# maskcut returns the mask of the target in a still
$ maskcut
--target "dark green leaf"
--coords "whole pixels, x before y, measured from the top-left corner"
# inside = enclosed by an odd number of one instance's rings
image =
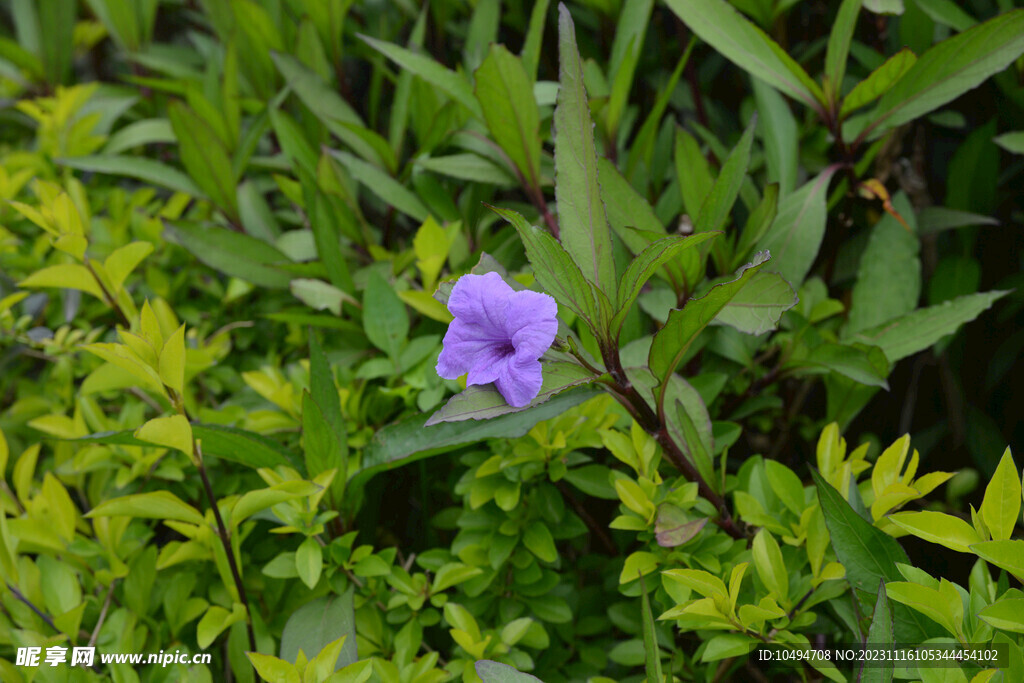
[[[513,667],[489,660],[478,660],[475,665],[475,670],[477,674],[484,683],[533,683],[541,680],[531,675],[520,672]]]
[[[556,195],[561,243],[579,267],[584,277],[610,298],[614,298],[617,286],[609,228],[599,189],[597,159],[593,136],[593,124],[583,80],[583,70],[576,43],[575,30],[570,14],[563,4],[559,6],[559,22],[560,86],[554,120],[557,131],[555,142]]]
[[[994,74],[1000,72],[1024,53],[1024,9],[1018,9],[998,16],[982,24],[975,26],[936,45],[923,54],[898,82],[885,94],[872,114],[872,122],[864,132],[876,138],[886,131],[930,112],[977,86]]]
[[[892,613],[886,593],[884,582],[880,581],[874,610],[866,641],[869,646],[891,647],[894,643],[894,626]],[[892,662],[874,666],[862,666],[859,679],[861,683],[892,683],[894,666]]]
[[[705,232],[700,234],[687,236],[671,236],[660,239],[650,244],[630,263],[619,284],[618,292],[617,311],[611,321],[612,335],[617,335],[621,325],[644,285],[660,266],[676,258],[684,251],[718,236],[718,232]]]
[[[738,196],[749,166],[751,149],[756,122],[756,118],[750,124],[737,144],[724,163],[718,176],[694,221],[695,233],[720,230],[725,223]]]
[[[743,267],[735,280],[717,285],[710,290],[703,298],[689,300],[683,308],[670,311],[666,325],[655,335],[649,355],[649,366],[659,383],[665,380],[674,370],[696,338],[730,301],[765,264],[769,258],[767,254],[758,254],[751,263]]]
[[[908,72],[917,60],[916,56],[910,49],[904,49],[891,57],[876,69],[864,80],[857,84],[843,100],[840,115],[844,118],[853,111],[873,101],[885,93]]]
[[[183,221],[165,222],[165,228],[175,240],[202,262],[221,272],[267,288],[288,288],[290,279],[288,273],[273,266],[277,264],[285,265],[290,262],[286,256],[274,247],[253,237],[214,225],[204,225]]]
[[[370,272],[363,300],[363,327],[370,342],[387,354],[389,358],[396,362],[399,356],[399,352],[409,333],[409,319],[405,306],[392,287],[377,270]]]
[[[469,83],[463,76],[448,69],[432,59],[402,47],[360,34],[360,38],[404,69],[413,73],[438,88],[467,109],[478,119],[483,119],[483,115]]]
[[[963,324],[972,320],[989,308],[997,300],[1011,292],[995,290],[988,292],[966,295],[937,305],[919,309],[883,324],[856,334],[853,340],[880,347],[890,362],[894,362],[927,348],[947,335],[953,333]]]
[[[518,408],[510,406],[492,384],[469,386],[461,393],[451,398],[445,406],[433,414],[427,422],[426,426],[471,419],[476,420],[490,419],[501,415],[523,411],[544,403],[563,391],[592,382],[595,378],[593,374],[578,364],[564,361],[554,361],[542,363],[543,382],[539,393],[528,406]]]
[[[353,592],[351,586],[344,594],[317,598],[307,603],[292,613],[284,627],[281,637],[280,654],[282,659],[294,663],[301,649],[309,660],[314,658],[325,646],[341,637],[346,636],[343,648],[333,670],[339,670],[357,660],[355,618]]]
[[[174,168],[149,158],[111,155],[85,156],[55,160],[61,165],[84,171],[132,178],[177,192],[181,192],[197,198],[205,198],[206,194],[186,175]]]
[[[845,567],[847,579],[856,590],[875,595],[880,582],[902,581],[903,577],[896,567],[896,563],[910,564],[907,555],[895,539],[876,528],[855,512],[834,487],[822,478],[816,471],[812,470],[820,504],[830,536],[832,546],[840,563]],[[895,605],[896,633],[898,642],[921,642],[932,636],[936,629],[935,625],[921,615],[902,605]],[[854,486],[851,493],[858,495]]]
[[[861,5],[861,0],[843,0],[839,10],[828,41],[825,64],[825,94],[831,102],[837,102],[841,91],[850,47]]]
[[[533,92],[532,80],[518,57],[514,56],[503,45],[492,45],[487,57],[476,72],[475,94],[488,127],[494,139],[510,158],[530,186],[540,189],[540,157],[541,153],[540,116]]]
[[[847,324],[843,336],[849,338],[862,330],[876,326],[910,312],[916,308],[921,293],[921,266],[918,256],[920,244],[914,231],[915,225],[913,209],[907,196],[902,192],[893,199],[893,207],[911,226],[910,232],[890,214],[886,212],[872,230],[867,246],[861,256],[856,283],[853,289]]]
[[[237,189],[233,167],[228,151],[209,123],[184,104],[176,101],[168,107],[168,115],[177,140],[182,163],[194,181],[216,205],[234,219],[238,217]]]
[[[296,458],[277,442],[257,434],[240,429],[220,425],[204,424],[192,424],[192,430],[194,438],[201,441],[204,455],[213,456],[255,468],[276,467],[281,465],[294,466]],[[147,442],[137,439],[133,435],[133,429],[120,432],[104,432],[71,440],[76,442],[131,446],[152,446]]]
[[[760,251],[767,250],[771,254],[772,262],[768,270],[780,273],[795,289],[800,287],[816,258],[825,232],[827,217],[826,197],[828,185],[837,168],[831,166],[801,188],[781,200],[775,220],[765,236],[757,244],[756,249]]]
[[[808,106],[820,110],[825,101],[820,88],[807,74],[800,65],[759,28],[747,20],[723,0],[668,0],[667,4],[699,37],[732,62],[752,75]]]

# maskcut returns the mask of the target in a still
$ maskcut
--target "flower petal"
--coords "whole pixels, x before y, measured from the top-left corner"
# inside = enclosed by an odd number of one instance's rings
[[[487,377],[481,381],[481,371],[491,366],[498,360],[508,354],[506,342],[499,341],[481,336],[480,325],[471,324],[457,318],[450,324],[443,340],[443,348],[437,362],[436,369],[439,376],[446,379],[456,379],[465,373],[470,373],[470,384],[478,384],[494,381],[496,375]]]
[[[521,361],[517,357],[515,361],[506,363],[504,368],[495,382],[495,386],[509,404],[514,407],[525,407],[539,394],[543,380],[541,364],[538,360]]]
[[[506,333],[516,351],[516,358],[535,360],[545,353],[553,342],[558,330],[557,313],[557,305],[554,299],[548,295],[530,291],[516,292],[510,297],[506,316],[505,327]]]
[[[499,274],[493,272],[482,275],[465,274],[454,285],[448,301],[448,309],[455,317],[463,322],[479,326],[478,337],[496,339],[508,339],[505,333],[505,315],[510,297],[514,294],[514,290],[504,282]]]

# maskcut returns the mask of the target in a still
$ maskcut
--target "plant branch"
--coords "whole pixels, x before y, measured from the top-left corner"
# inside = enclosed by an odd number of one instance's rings
[[[197,466],[204,489],[214,515],[218,529],[218,534],[225,551],[234,584],[239,595],[239,599],[246,611],[246,622],[250,651],[255,652],[257,651],[251,616],[249,612],[249,605],[244,585],[232,547],[229,532],[220,513],[216,498],[204,465],[201,449],[198,443],[194,443],[194,451],[197,462]]]
[[[731,536],[738,539],[746,538],[750,535],[732,517],[724,498],[711,487],[671,436],[664,421],[655,413],[647,402],[629,381],[621,362],[617,349],[612,345],[601,344],[604,360],[612,377],[618,386],[614,395],[627,406],[636,417],[639,424],[661,445],[666,456],[684,475],[687,479],[698,484],[700,494],[714,505],[719,514],[713,521]]]

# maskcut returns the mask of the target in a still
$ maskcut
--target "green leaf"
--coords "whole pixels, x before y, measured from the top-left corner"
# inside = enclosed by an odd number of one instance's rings
[[[812,470],[820,504],[837,558],[846,570],[846,578],[855,589],[874,595],[880,582],[901,581],[903,577],[896,568],[897,563],[909,564],[909,559],[897,541],[872,525],[857,513],[843,498],[835,488],[821,477],[818,472]],[[920,642],[933,635],[938,635],[938,631],[917,613],[902,605],[896,605],[893,609],[897,642]],[[859,495],[853,487],[853,495]]]
[[[335,670],[340,669],[356,661],[357,657],[353,588],[350,588],[340,595],[334,594],[312,600],[296,610],[288,619],[281,634],[280,653],[281,658],[294,664],[301,649],[309,658],[322,651],[324,647],[340,638],[345,636],[345,643],[335,665]]]
[[[677,127],[674,144],[674,158],[676,175],[685,210],[693,217],[699,214],[713,187],[714,181],[710,166],[696,138],[684,129]]]
[[[976,20],[959,7],[953,0],[914,0],[919,9],[937,23],[950,27],[960,32],[965,31],[978,23]]]
[[[185,337],[185,326],[183,323],[166,341],[160,353],[159,360],[159,375],[164,384],[179,394],[183,393],[186,360]]]
[[[295,297],[311,308],[318,311],[327,310],[336,316],[342,316],[342,306],[344,302],[353,303],[357,301],[350,295],[333,285],[318,279],[295,278],[289,284],[290,290]]]
[[[540,391],[529,405],[517,408],[510,406],[492,384],[469,386],[462,392],[451,398],[446,405],[434,413],[424,425],[431,426],[448,422],[456,422],[469,419],[478,420],[490,419],[502,415],[524,411],[544,403],[566,390],[593,382],[595,378],[592,373],[576,363],[561,361],[542,362],[543,381]]]
[[[981,610],[978,617],[993,627],[1017,633],[1024,633],[1024,598],[1002,598]]]
[[[806,507],[803,485],[799,477],[788,467],[783,464],[773,460],[764,460],[764,467],[765,474],[772,489],[787,508],[800,518]]]
[[[246,617],[245,607],[237,602],[233,604],[230,612],[225,608],[215,605],[210,606],[195,628],[198,645],[202,649],[207,649],[222,632],[235,623],[243,621]]]
[[[660,658],[661,654],[658,645],[656,627],[647,591],[641,575],[641,612],[645,658],[645,670],[648,683],[662,683],[663,677]]]
[[[843,331],[843,338],[850,338],[860,331],[871,328],[913,311],[917,306],[921,290],[921,265],[918,257],[920,244],[915,232],[909,231],[890,214],[886,212],[872,230],[866,247],[861,257],[846,326]],[[900,192],[893,200],[894,209],[914,228],[913,208],[905,193]]]
[[[689,300],[683,308],[670,311],[667,323],[655,336],[649,354],[649,367],[659,383],[665,380],[675,369],[695,339],[731,300],[767,262],[769,258],[767,254],[758,254],[752,262],[740,269],[737,279],[714,286],[703,298]]]
[[[103,501],[90,510],[85,516],[94,517],[125,516],[135,518],[174,520],[185,522],[201,526],[205,524],[205,518],[198,510],[167,491],[158,491],[130,495]]]
[[[181,192],[196,198],[205,198],[206,194],[189,176],[174,168],[149,158],[128,156],[106,155],[82,156],[54,160],[60,165],[83,171],[132,178],[177,192]]]
[[[226,212],[231,219],[238,220],[238,211],[236,178],[228,151],[210,124],[182,102],[175,101],[168,106],[168,115],[177,140],[182,163],[194,181],[218,207]]]
[[[870,103],[883,95],[907,73],[917,60],[916,55],[909,49],[905,48],[891,57],[878,67],[864,80],[858,83],[843,100],[840,112],[840,116],[844,118],[857,109]]]
[[[599,179],[606,208],[606,213],[612,228],[617,236],[633,254],[638,254],[647,247],[649,242],[632,229],[665,235],[665,229],[655,214],[649,202],[632,187],[610,160],[602,157],[598,159]]]
[[[480,660],[475,663],[475,670],[477,674],[484,683],[540,683],[540,679],[528,674],[520,672],[513,667],[508,665],[489,660]]]
[[[528,224],[523,217],[513,211],[491,207],[495,212],[515,227],[526,248],[526,253],[538,281],[545,291],[556,299],[559,304],[568,308],[585,321],[597,337],[603,326],[601,322],[610,318],[610,304],[604,292],[596,289],[585,277],[568,252],[547,232]]]
[[[561,243],[579,267],[585,277],[609,298],[615,298],[617,285],[609,229],[598,183],[598,170],[588,98],[584,87],[583,70],[576,43],[575,30],[571,16],[563,4],[559,6],[560,88],[553,122],[557,130],[555,142],[556,198]]]
[[[990,226],[1000,224],[997,220],[991,217],[944,207],[925,207],[917,216],[919,231],[922,235],[967,226]]]
[[[1024,582],[1024,540],[1015,539],[1011,540],[996,540],[977,543],[970,546],[970,550],[986,561],[1011,573],[1020,581]]]
[[[855,29],[861,6],[861,0],[843,0],[839,9],[828,40],[825,63],[825,88],[826,96],[833,102],[837,101],[841,92],[850,46]]]
[[[205,264],[227,275],[245,280],[259,286],[274,289],[283,289],[288,287],[290,279],[288,273],[273,266],[289,263],[289,259],[275,247],[259,239],[218,226],[181,221],[165,222],[165,228],[172,238]]]
[[[491,45],[489,53],[476,72],[475,94],[491,135],[512,161],[530,186],[540,189],[540,158],[541,154],[540,115],[533,93],[532,80],[519,58],[511,54],[503,45]]]
[[[805,358],[791,360],[792,366],[806,368],[817,368],[816,374],[824,374],[828,372],[834,372],[849,378],[864,385],[888,389],[887,374],[879,368],[888,368],[888,363],[878,347],[860,348],[853,346],[825,342],[812,349]],[[872,352],[880,357],[872,358]]]
[[[404,70],[408,70],[439,89],[463,106],[478,119],[483,119],[483,114],[470,86],[464,77],[446,68],[432,59],[399,46],[359,34],[361,39],[400,66]]]
[[[538,0],[534,4],[530,16],[526,37],[523,44],[521,55],[523,66],[532,83],[536,78],[540,52],[549,4],[549,0]]]
[[[323,555],[321,547],[315,538],[307,537],[299,546],[295,554],[296,569],[299,577],[310,590],[314,589],[319,581],[323,567]]]
[[[404,304],[378,270],[372,270],[369,276],[363,299],[363,327],[370,342],[383,351],[396,363],[399,356],[399,352],[409,333],[409,318]]]
[[[991,534],[993,540],[1002,540],[1009,539],[1019,519],[1022,500],[1022,490],[1020,477],[1009,448],[1005,450],[995,472],[986,488],[984,497],[979,510],[980,515]]]
[[[561,395],[542,405],[530,410],[500,416],[491,420],[454,422],[425,427],[426,418],[421,415],[412,415],[399,422],[378,430],[364,451],[362,463],[363,469],[351,480],[351,486],[358,486],[360,482],[379,472],[395,468],[409,462],[441,453],[450,452],[454,447],[491,438],[514,438],[524,435],[537,423],[561,414],[566,410],[594,396],[596,392],[592,390],[579,389]]]
[[[95,277],[85,265],[70,263],[65,263],[46,267],[38,270],[19,282],[18,286],[22,288],[51,287],[73,289],[85,292],[94,296],[102,301],[106,301],[106,297]]]
[[[756,251],[768,250],[771,254],[772,262],[768,270],[779,273],[795,288],[799,288],[816,259],[825,231],[827,216],[826,198],[829,182],[838,167],[830,166],[817,177],[780,201],[775,219],[767,233],[757,244]]]
[[[752,637],[738,633],[726,633],[713,636],[706,643],[700,660],[704,662],[713,662],[743,656],[750,654],[756,642]]]
[[[715,317],[715,322],[728,325],[746,334],[759,335],[776,328],[783,313],[797,304],[798,296],[789,283],[776,273],[762,272],[755,274],[741,287]]]
[[[752,545],[752,555],[756,570],[762,582],[772,595],[783,605],[788,604],[789,586],[789,576],[778,544],[768,530],[762,528],[754,538]]]
[[[884,582],[880,581],[874,610],[866,641],[866,644],[874,646],[892,646],[894,642],[894,629],[893,616],[886,593]],[[860,674],[860,683],[892,683],[894,666],[887,663],[881,666],[862,666]]]
[[[993,139],[995,143],[1013,154],[1024,155],[1024,131],[1013,131],[998,136]]]
[[[245,654],[248,658],[261,679],[278,683],[301,683],[301,677],[295,666],[278,658],[256,652],[246,652]]]
[[[885,94],[872,114],[872,122],[862,134],[877,137],[886,131],[932,111],[979,85],[991,76],[1003,70],[1024,52],[1024,9],[1018,9],[1000,15],[982,24],[975,26],[936,45],[923,54],[898,82]]]
[[[631,261],[619,284],[618,290],[617,311],[611,322],[612,335],[617,335],[625,318],[647,280],[664,264],[675,259],[684,251],[716,237],[720,233],[706,232],[700,234],[685,236],[669,236],[649,244]]]
[[[300,480],[288,480],[267,488],[246,491],[237,501],[231,511],[231,524],[236,527],[243,521],[256,513],[285,501],[314,495],[323,488],[311,482]]]
[[[694,221],[694,231],[698,233],[709,231],[717,231],[723,227],[738,196],[749,166],[754,131],[756,127],[756,117],[748,126],[741,138],[722,166],[720,172]]]
[[[348,435],[337,432],[327,420],[318,404],[307,391],[303,391],[302,412],[303,446],[307,476],[312,478],[331,468],[339,468],[336,477],[345,477],[347,472],[345,439]]]
[[[778,183],[779,193],[783,198],[795,189],[797,176],[799,147],[799,130],[788,101],[776,91],[758,79],[752,78],[752,83],[758,115],[758,129],[764,143],[765,160],[767,168],[767,179],[769,183]]]
[[[699,37],[732,62],[744,70],[782,92],[812,108],[820,111],[825,100],[820,88],[807,74],[800,65],[758,27],[751,23],[723,0],[668,0],[668,5]]]
[[[140,440],[168,448],[172,448],[180,451],[190,458],[193,454],[193,435],[190,423],[185,416],[180,414],[171,416],[154,418],[146,422],[135,431],[134,436]]]
[[[273,468],[281,465],[294,466],[294,456],[279,444],[263,436],[240,429],[218,425],[202,424],[192,424],[193,437],[202,442],[203,456],[213,456],[255,468]],[[119,432],[105,432],[70,440],[74,442],[132,446],[151,446],[151,443],[135,438],[131,429]]]
[[[929,347],[947,335],[953,333],[963,324],[972,320],[989,308],[996,301],[1010,292],[999,290],[967,295],[933,306],[919,309],[893,320],[855,335],[854,340],[880,347],[890,362],[895,362]]]
[[[552,563],[558,559],[557,549],[550,531],[545,523],[541,521],[532,521],[524,530],[522,539],[526,548],[542,561]]]
[[[960,552],[970,552],[970,546],[983,540],[969,523],[958,517],[935,511],[913,511],[893,513],[886,518],[900,528],[915,536]]]
[[[515,187],[518,183],[515,178],[503,168],[488,159],[472,153],[462,153],[436,157],[425,157],[416,159],[414,163],[418,167],[428,171],[458,179],[504,187]]]
[[[429,216],[429,211],[420,199],[412,192],[385,172],[375,166],[342,151],[330,150],[330,154],[339,160],[347,169],[357,181],[386,204],[404,213],[419,222],[423,222]]]

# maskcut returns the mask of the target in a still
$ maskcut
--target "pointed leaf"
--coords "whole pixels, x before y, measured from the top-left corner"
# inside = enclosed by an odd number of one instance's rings
[[[1022,490],[1020,477],[1009,448],[1004,453],[996,470],[987,487],[979,512],[990,532],[993,540],[1009,539],[1019,518],[1022,499]]]
[[[1018,9],[1000,15],[982,24],[975,26],[936,45],[923,54],[899,81],[882,98],[872,114],[873,121],[862,135],[870,133],[871,138],[877,137],[886,131],[932,111],[979,85],[988,78],[1004,69],[1024,53],[1024,9]]]
[[[825,97],[819,87],[788,54],[759,28],[750,22],[723,0],[668,0],[668,5],[698,36],[739,67],[784,93],[810,107],[820,110]]]
[[[598,184],[598,169],[589,104],[584,86],[582,65],[576,44],[575,27],[567,9],[560,4],[559,19],[560,85],[554,119],[556,129],[555,144],[556,196],[561,242],[587,279],[612,299],[616,293],[616,281],[609,228]]]

